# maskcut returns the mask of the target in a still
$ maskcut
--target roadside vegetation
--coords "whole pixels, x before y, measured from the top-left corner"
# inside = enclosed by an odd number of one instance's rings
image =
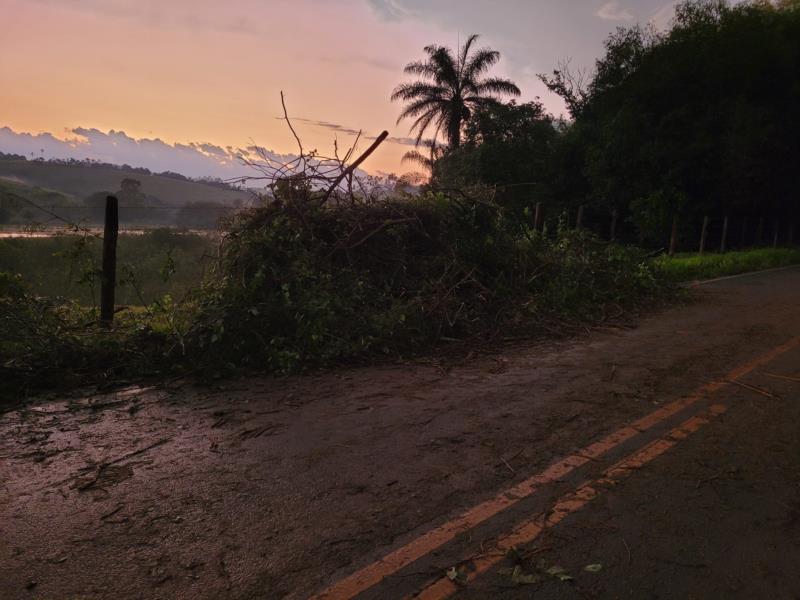
[[[118,274],[117,304],[138,306],[150,304],[167,294],[178,301],[200,285],[216,259],[219,239],[217,234],[203,235],[166,229],[157,229],[141,233],[120,235],[117,248]],[[90,233],[73,232],[45,237],[19,237],[0,239],[0,272],[22,275],[28,293],[39,296],[60,297],[91,307],[97,305],[99,292],[98,277],[101,265],[102,239]]]
[[[700,254],[677,254],[673,256],[661,256],[655,259],[655,266],[662,275],[672,281],[681,282],[706,279],[791,265],[800,265],[800,248],[756,248],[747,250],[729,252],[725,253]]]
[[[283,373],[377,357],[414,356],[455,342],[471,348],[519,336],[570,331],[579,325],[607,320],[662,298],[671,288],[658,280],[643,251],[601,241],[588,232],[562,228],[546,236],[520,226],[478,190],[473,197],[450,198],[441,194],[358,205],[319,206],[317,193],[306,191],[309,196],[243,213],[231,223],[221,245],[221,259],[196,290],[179,303],[166,296],[143,306],[120,311],[111,330],[97,324],[95,309],[82,303],[32,295],[21,278],[5,274],[0,290],[0,326],[7,334],[0,338],[0,358],[4,385],[13,393],[59,384],[118,382],[133,377],[198,373],[208,376],[244,371]]]

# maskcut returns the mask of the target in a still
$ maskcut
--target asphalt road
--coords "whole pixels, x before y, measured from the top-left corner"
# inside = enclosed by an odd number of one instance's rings
[[[514,346],[451,368],[422,364],[365,368],[291,379],[251,379],[226,382],[216,388],[134,389],[110,395],[50,399],[0,416],[0,598],[84,599],[95,598],[349,598],[800,598],[800,268],[722,280],[698,288],[696,300],[640,319],[636,327],[607,327],[573,340]]]

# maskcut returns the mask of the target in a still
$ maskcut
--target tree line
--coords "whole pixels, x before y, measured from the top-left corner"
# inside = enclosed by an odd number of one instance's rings
[[[608,234],[613,218],[620,236],[650,247],[667,247],[675,223],[678,239],[693,240],[706,216],[717,233],[727,217],[731,225],[730,245],[753,243],[759,237],[771,240],[800,219],[800,0],[751,1],[733,5],[721,0],[690,0],[679,4],[669,30],[661,32],[643,25],[619,28],[606,39],[603,53],[589,73],[577,71],[565,64],[540,79],[565,101],[570,118],[555,118],[538,100],[521,103],[503,100],[520,94],[511,81],[486,76],[500,56],[494,49],[475,49],[476,36],[472,36],[455,52],[443,46],[426,46],[426,59],[408,65],[405,72],[419,78],[397,87],[392,97],[405,103],[400,119],[410,119],[419,146],[405,158],[428,172],[430,189],[486,185],[496,187],[496,200],[523,224],[533,220],[536,203],[545,208],[548,220],[575,219],[580,206],[585,224]]]

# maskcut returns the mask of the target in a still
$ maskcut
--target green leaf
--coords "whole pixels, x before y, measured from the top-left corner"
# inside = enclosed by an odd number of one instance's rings
[[[564,568],[556,565],[554,565],[546,570],[546,573],[551,576],[558,579],[563,582],[574,580],[567,572]]]
[[[511,578],[513,582],[522,585],[527,585],[537,583],[541,581],[541,577],[535,574],[531,574],[525,573],[520,565],[516,565],[511,574]]]

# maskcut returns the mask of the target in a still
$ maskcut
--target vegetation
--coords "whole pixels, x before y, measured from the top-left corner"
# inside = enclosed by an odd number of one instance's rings
[[[717,277],[790,265],[800,264],[800,248],[761,248],[742,251],[729,252],[722,254],[679,254],[671,257],[663,256],[656,259],[655,264],[658,270],[667,278],[674,281],[686,281],[708,279]]]
[[[137,310],[123,312],[111,332],[94,325],[93,309],[32,296],[17,277],[5,276],[5,294],[0,302],[0,328],[11,333],[0,340],[0,362],[3,378],[14,391],[57,379],[59,373],[70,371],[77,381],[108,381],[126,377],[202,370],[206,375],[244,369],[283,373],[370,356],[415,354],[450,340],[481,344],[513,335],[531,334],[604,319],[661,297],[667,290],[640,251],[599,241],[585,231],[561,230],[552,239],[510,226],[502,208],[491,203],[481,190],[458,198],[429,193],[420,198],[355,205],[320,206],[309,189],[305,200],[274,204],[236,217],[223,243],[220,267],[180,305],[167,296]]]
[[[433,193],[411,201],[338,208],[334,210],[269,207],[236,222],[223,249],[224,284],[204,307],[204,318],[215,344],[210,350],[225,356],[240,356],[245,364],[267,366],[269,370],[289,370],[376,351],[393,354],[412,353],[445,339],[486,340],[514,331],[519,334],[535,331],[540,324],[570,318],[582,321],[601,318],[606,305],[635,305],[661,288],[638,251],[605,244],[581,232],[562,231],[552,240],[510,227],[499,207],[471,198],[456,199]]]
[[[48,214],[36,207],[52,207],[51,210],[58,210],[66,215],[80,217],[80,203],[73,197],[54,190],[28,186],[20,182],[0,178],[0,226],[28,224],[52,218]]]
[[[233,209],[253,199],[248,192],[237,190],[216,181],[196,181],[169,173],[154,175],[145,169],[128,168],[82,161],[47,161],[0,157],[0,225],[17,226],[29,226],[41,223],[54,223],[53,213],[64,220],[75,223],[97,225],[102,223],[106,196],[113,194],[119,198],[122,227],[129,227],[177,225],[181,227],[215,229],[220,219]],[[62,221],[54,220],[61,226]]]
[[[198,202],[212,202],[228,205],[245,202],[250,199],[248,193],[213,181],[195,181],[173,173],[152,174],[146,169],[105,164],[88,161],[30,160],[12,160],[0,158],[0,178],[14,178],[27,185],[56,190],[63,194],[82,199],[102,190],[119,190],[121,180],[128,179],[139,181],[144,192],[167,205],[181,205],[188,199]]]
[[[168,225],[196,229],[217,229],[220,221],[241,205],[239,198],[234,200],[234,207],[210,201],[195,201],[185,198],[177,205],[167,205],[157,197],[145,192],[140,181],[132,178],[124,178],[111,189],[93,192],[83,199],[54,190],[28,185],[20,181],[0,178],[0,225],[16,230],[60,227],[67,223],[83,226],[97,227],[103,224],[106,199],[111,194],[119,199],[119,218],[123,228],[155,227]]]
[[[448,148],[432,168],[431,186],[441,188],[480,183],[497,184],[497,200],[531,210],[534,203],[542,201],[551,222],[583,205],[588,223],[606,235],[611,214],[619,214],[618,236],[652,248],[667,247],[673,218],[677,215],[680,239],[695,244],[703,217],[728,217],[738,225],[730,231],[729,244],[741,245],[752,239],[755,226],[762,217],[770,227],[776,221],[786,225],[800,222],[800,176],[796,167],[800,159],[800,11],[799,1],[745,2],[732,5],[720,1],[692,0],[679,4],[671,30],[662,33],[640,26],[621,28],[607,39],[604,55],[585,79],[565,65],[543,80],[565,99],[573,119],[566,123],[552,118],[535,105],[481,106],[474,110],[461,129],[467,140],[459,149]],[[739,226],[747,217],[749,230],[741,237]]]

